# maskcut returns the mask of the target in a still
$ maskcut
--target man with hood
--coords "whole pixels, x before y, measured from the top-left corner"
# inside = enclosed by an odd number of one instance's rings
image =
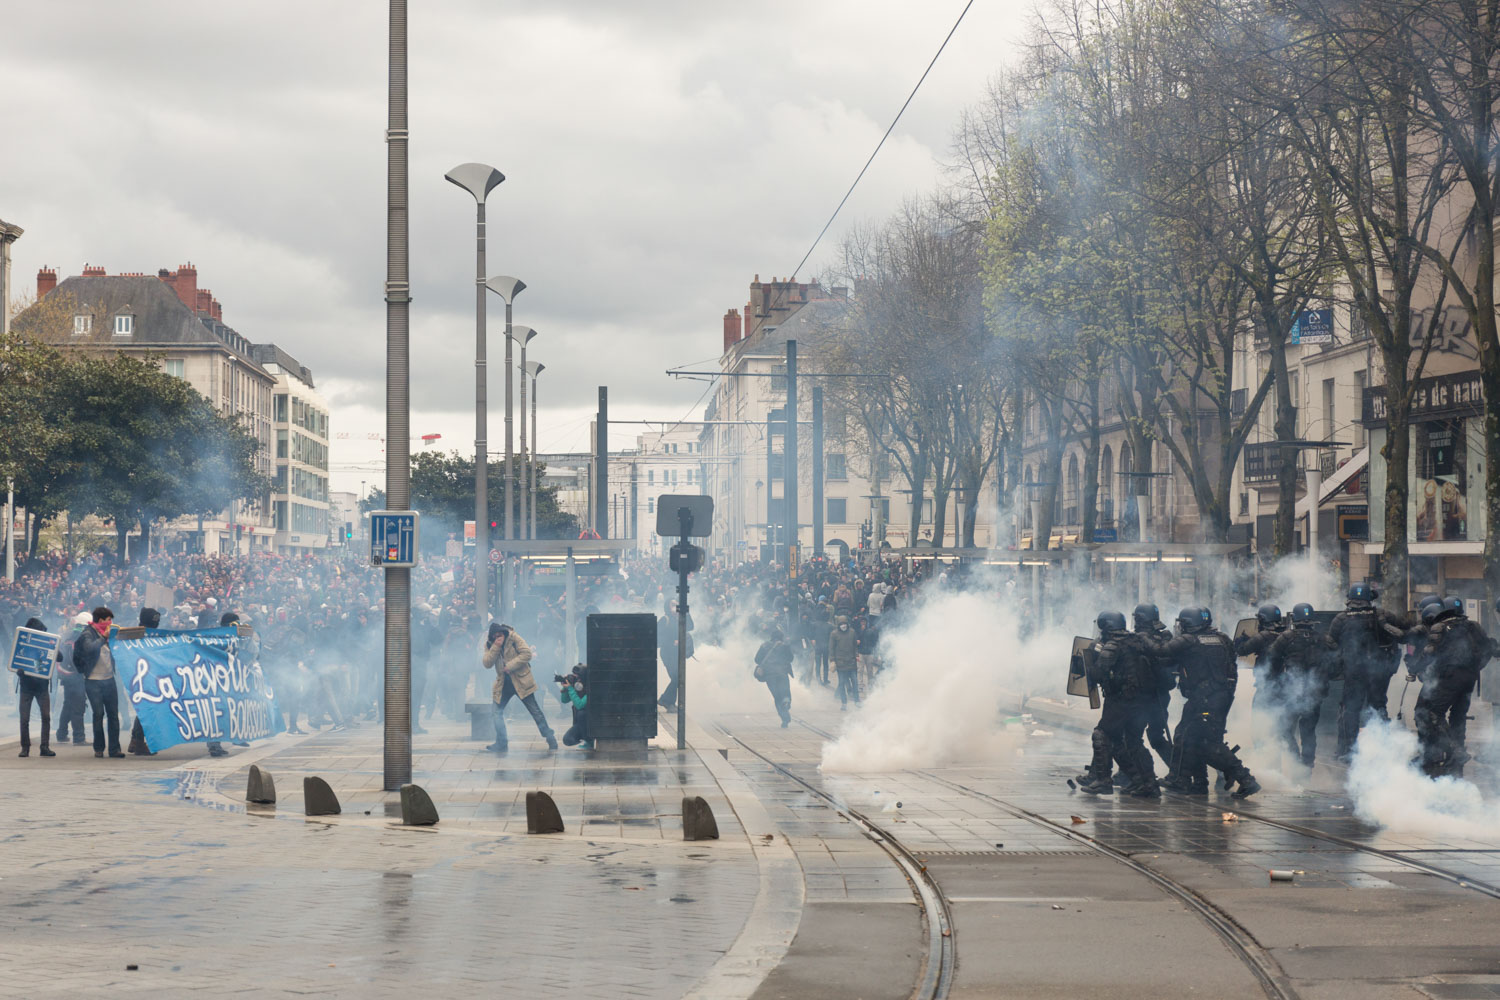
[[[754,676],[765,683],[772,694],[777,711],[781,719],[781,728],[787,728],[791,720],[790,712],[791,698],[790,682],[792,674],[793,655],[780,629],[773,627],[770,631],[768,639],[760,646],[755,656]]]
[[[839,615],[828,639],[828,655],[836,672],[842,711],[846,711],[847,703],[851,698],[857,705],[860,701],[858,684],[857,663],[858,639],[847,616]]]
[[[481,663],[485,668],[495,670],[497,675],[492,692],[496,740],[485,748],[499,754],[508,751],[508,736],[504,720],[504,709],[512,698],[519,698],[530,713],[550,750],[558,749],[558,742],[535,698],[537,687],[531,671],[532,649],[509,624],[491,623]]]
[[[19,687],[20,749],[18,756],[24,758],[30,755],[31,736],[30,731],[31,706],[34,700],[38,708],[41,723],[39,756],[52,758],[56,753],[48,746],[51,729],[50,680],[21,674],[18,678]],[[39,618],[31,617],[25,623],[24,628],[45,633],[47,628]]]

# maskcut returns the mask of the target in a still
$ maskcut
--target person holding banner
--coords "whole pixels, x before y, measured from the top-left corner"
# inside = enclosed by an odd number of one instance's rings
[[[120,746],[120,732],[118,699],[113,658],[108,641],[113,629],[113,612],[107,607],[102,606],[94,608],[91,624],[83,629],[74,645],[73,665],[85,679],[85,689],[93,717],[93,743],[96,758],[105,757],[107,719],[108,751],[110,758],[125,758]]]
[[[31,705],[35,701],[40,715],[41,723],[39,755],[43,757],[57,756],[48,744],[51,730],[50,679],[32,676],[22,673],[18,675],[20,697],[19,709],[20,717],[20,736],[21,744],[18,756],[24,758],[30,755],[31,738],[30,727]],[[39,632],[47,632],[46,627],[40,619],[33,617],[26,621],[24,628]]]

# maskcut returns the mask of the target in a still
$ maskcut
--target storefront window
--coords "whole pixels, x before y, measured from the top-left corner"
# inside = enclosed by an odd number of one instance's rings
[[[1467,444],[1463,420],[1420,422],[1414,429],[1414,447],[1417,470],[1413,499],[1416,540],[1421,541],[1467,540],[1468,536],[1468,495]]]

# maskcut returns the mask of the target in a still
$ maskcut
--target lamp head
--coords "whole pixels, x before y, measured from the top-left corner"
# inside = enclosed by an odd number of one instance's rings
[[[487,288],[498,295],[508,304],[512,304],[515,297],[528,286],[519,279],[506,275],[498,275],[488,278],[485,283]]]
[[[482,204],[493,189],[506,179],[500,171],[485,164],[471,162],[459,165],[445,174],[445,179],[471,193],[477,202]]]

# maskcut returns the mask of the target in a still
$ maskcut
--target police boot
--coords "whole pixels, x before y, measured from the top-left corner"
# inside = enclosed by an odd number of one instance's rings
[[[1240,774],[1238,778],[1238,788],[1232,793],[1232,797],[1239,799],[1245,799],[1259,792],[1262,786],[1246,768]]]
[[[1090,775],[1084,780],[1079,782],[1078,789],[1086,793],[1094,795],[1105,795],[1112,794],[1114,787],[1113,781],[1109,778],[1103,778],[1096,776]]]
[[[1143,779],[1135,782],[1126,789],[1126,793],[1132,797],[1146,799],[1160,799],[1161,791],[1153,777],[1152,779]]]

